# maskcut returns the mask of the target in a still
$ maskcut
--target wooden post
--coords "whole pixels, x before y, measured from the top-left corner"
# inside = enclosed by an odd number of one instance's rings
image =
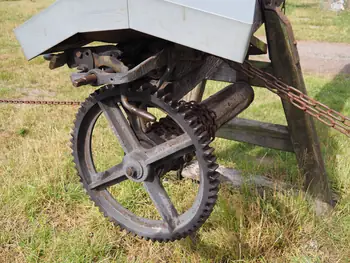
[[[312,195],[329,204],[332,204],[331,193],[318,138],[312,118],[293,106],[287,101],[282,101],[287,120],[292,142],[299,166],[305,177],[305,189]],[[285,15],[281,12],[280,8],[272,7],[267,4],[263,7],[264,12],[269,53],[275,75],[286,83],[306,94],[306,89],[301,69],[297,46],[290,22]],[[265,1],[267,3],[272,1]]]
[[[186,95],[185,96],[183,99],[188,102],[191,101],[201,102],[202,100],[206,85],[207,81],[208,80],[204,80],[199,84],[191,91]]]

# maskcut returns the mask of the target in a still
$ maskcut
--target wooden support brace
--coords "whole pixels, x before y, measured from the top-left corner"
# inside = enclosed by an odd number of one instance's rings
[[[185,96],[183,99],[188,102],[192,101],[201,102],[202,100],[205,89],[207,82],[207,80],[204,80],[199,84],[192,90],[187,94]]]
[[[248,78],[244,74],[237,71],[232,68],[226,63],[222,63],[218,69],[207,79],[211,80],[232,83],[234,83],[240,80],[244,80],[245,81],[252,86],[259,87],[265,87],[265,83],[264,83],[260,80],[257,78]],[[250,60],[249,62],[254,66],[265,71],[267,73],[273,74],[273,70],[272,66],[270,62],[256,61]]]
[[[327,203],[332,204],[331,193],[318,138],[312,118],[293,106],[287,101],[282,101],[295,153],[301,170],[305,176],[305,189],[311,194]],[[290,85],[306,94],[306,89],[301,69],[296,40],[295,40],[291,25],[289,21],[279,8],[273,5],[273,1],[264,1],[263,6],[268,44],[270,59],[271,60],[275,75],[288,85]]]
[[[254,36],[253,35],[251,41],[250,46],[248,52],[249,55],[256,55],[267,54],[267,44],[266,44],[262,41],[256,37]]]
[[[226,124],[217,131],[216,137],[243,142],[249,143],[260,146],[280,150],[291,152],[294,152],[293,146],[290,137],[289,132],[287,127],[280,125],[273,124],[261,122],[258,121],[239,118],[235,118]]]

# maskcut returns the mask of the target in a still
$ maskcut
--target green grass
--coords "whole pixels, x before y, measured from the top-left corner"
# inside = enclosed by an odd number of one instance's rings
[[[335,42],[350,43],[350,9],[339,13],[331,11],[326,8],[321,8],[321,0],[287,0],[286,10],[286,14],[290,20],[297,40],[307,40],[318,41]],[[264,35],[264,29],[262,28],[258,30],[258,35]]]
[[[338,13],[320,8],[320,0],[291,0],[287,2],[287,15],[290,19],[297,39],[300,40],[326,41],[333,42],[339,42],[350,43],[350,10],[348,9],[344,12]]]
[[[239,191],[223,185],[214,213],[200,231],[195,243],[188,239],[169,244],[155,244],[132,237],[110,224],[91,203],[81,187],[73,165],[69,147],[69,135],[77,107],[66,107],[0,105],[0,262],[228,262],[350,262],[350,144],[346,137],[321,125],[317,125],[323,153],[333,188],[340,196],[339,203],[329,216],[316,217],[308,198],[300,192],[298,196],[267,191],[263,193],[244,187]],[[40,0],[34,1],[17,1],[0,1],[0,97],[18,98],[83,100],[94,88],[73,89],[69,80],[69,70],[64,68],[50,72],[42,59],[26,62],[12,32],[13,28],[47,5],[49,1]],[[218,139],[214,144],[220,164],[242,170],[246,174],[258,174],[301,185],[295,158],[293,154]],[[350,79],[346,76],[338,76],[334,78],[306,76],[306,80],[311,96],[350,116]],[[241,116],[277,123],[285,123],[280,100],[267,91],[257,88],[255,103]],[[120,157],[105,122],[101,120],[100,129],[94,140],[96,151],[101,153],[97,163],[100,170],[108,167]],[[123,204],[140,213],[152,215],[152,206],[138,186],[134,184],[127,184],[115,190]],[[191,202],[196,185],[186,180],[177,185],[169,183],[167,188],[179,208],[183,209]],[[346,32],[341,30],[348,20],[348,13],[338,16],[332,13],[326,15],[337,21],[346,21],[342,23],[328,22],[336,27],[315,28],[315,32],[322,32],[330,40],[348,42]],[[298,7],[291,0],[289,9],[292,19],[302,12],[309,12],[313,18],[316,5]],[[316,38],[307,30],[302,28],[303,20],[299,19],[295,26],[298,38]],[[221,83],[210,83],[207,95],[222,87]],[[134,201],[135,196],[144,199],[142,205]],[[333,32],[340,32],[339,39],[333,38]]]

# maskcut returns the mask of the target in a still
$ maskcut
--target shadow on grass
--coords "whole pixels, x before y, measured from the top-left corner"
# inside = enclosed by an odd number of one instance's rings
[[[333,109],[341,113],[345,112],[344,111],[344,107],[348,98],[350,98],[350,84],[350,74],[349,76],[350,68],[350,64],[348,64],[340,71],[338,75],[334,77],[332,81],[328,83],[315,95],[315,99],[320,101],[328,106]],[[331,133],[331,129],[325,125],[317,122],[316,125],[325,161],[326,167],[332,188],[333,191],[337,192],[341,189],[340,176],[336,169],[338,164],[337,157],[341,149],[340,148],[339,141],[347,137],[341,138],[342,135],[338,133],[335,135]]]
[[[319,8],[320,4],[319,6],[319,3],[302,3],[298,4],[294,3],[288,3],[287,5],[287,9],[288,7],[295,8]]]

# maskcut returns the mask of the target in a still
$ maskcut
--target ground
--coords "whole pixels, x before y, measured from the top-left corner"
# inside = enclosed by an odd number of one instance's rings
[[[350,45],[345,43],[336,43],[313,41],[307,41],[303,40],[298,42],[298,48],[301,61],[302,68],[304,73],[317,75],[320,76],[324,75],[331,76],[335,76],[340,73],[345,74],[350,74],[350,68],[349,64],[350,58]],[[268,55],[263,57],[258,59],[264,60],[268,60]],[[262,37],[260,38],[264,41],[266,41],[266,38]]]
[[[339,196],[338,204],[330,214],[323,217],[316,217],[311,203],[305,194],[280,193],[267,190],[263,192],[245,187],[239,190],[222,185],[218,203],[211,217],[201,229],[194,241],[189,238],[170,244],[154,244],[131,236],[110,224],[91,203],[81,187],[72,162],[69,145],[69,135],[77,108],[67,107],[0,105],[0,262],[233,262],[350,262],[350,162],[350,142],[344,135],[317,124],[322,150],[333,189]],[[287,6],[287,12],[293,23],[299,44],[306,81],[310,95],[349,116],[350,112],[350,78],[347,74],[349,66],[349,32],[350,14],[345,12],[338,15],[331,12],[319,11],[319,0],[293,0]],[[40,58],[30,62],[25,61],[12,30],[51,2],[46,0],[0,1],[0,97],[60,100],[83,100],[94,88],[73,89],[69,80],[69,70],[65,68],[49,72],[47,62]],[[240,143],[218,140],[213,144],[220,163],[240,170],[246,174],[257,174],[288,182],[301,187],[302,183],[293,154],[271,150]],[[271,122],[285,124],[280,101],[276,96],[263,89],[255,88],[256,98],[252,106],[241,116]],[[186,201],[190,194],[185,190],[194,186],[186,181],[181,189],[169,189],[176,195]],[[206,95],[223,87],[223,84],[210,83]],[[106,137],[98,136],[96,145],[106,150]],[[133,203],[128,190],[121,195],[125,202]],[[345,43],[333,45],[315,42],[303,42],[311,40]],[[107,165],[110,160],[102,157],[98,165]],[[147,213],[145,207],[141,206],[134,209]],[[332,68],[323,71],[328,67],[332,62]]]

